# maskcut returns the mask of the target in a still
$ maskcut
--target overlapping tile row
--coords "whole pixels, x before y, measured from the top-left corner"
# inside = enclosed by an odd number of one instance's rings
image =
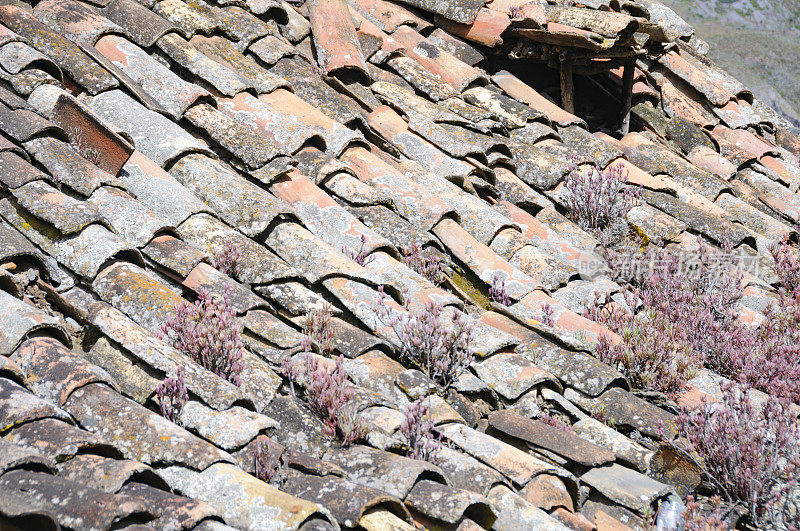
[[[800,222],[800,143],[785,122],[702,54],[704,45],[676,15],[657,2],[584,2],[584,8],[522,1],[330,0],[312,1],[48,0],[32,5],[12,0],[0,4],[0,433],[0,517],[13,522],[49,522],[73,529],[143,524],[157,528],[414,529],[414,524],[463,529],[601,528],[611,524],[634,525],[671,490],[659,440],[673,435],[673,414],[632,393],[625,377],[590,354],[600,333],[612,334],[582,315],[595,296],[619,293],[593,237],[566,218],[562,181],[572,168],[623,166],[631,184],[641,187],[640,204],[627,215],[630,227],[648,239],[688,247],[699,236],[770,264],[769,246]],[[634,132],[622,136],[590,131],[592,122],[564,110],[513,65],[495,69],[489,56],[527,57],[544,45],[638,54],[633,89]],[[333,302],[334,354],[343,354],[360,416],[369,429],[363,443],[344,449],[324,434],[324,425],[289,391],[280,369],[283,361],[301,355],[303,317]],[[445,394],[422,372],[397,360],[397,334],[376,312],[380,286],[389,295],[393,312],[417,311],[432,301],[473,324],[474,364]],[[244,368],[239,387],[207,370],[154,335],[179,302],[195,299],[201,290],[227,296],[245,328]],[[424,397],[444,446],[436,464],[401,457],[403,410]],[[155,386],[182,366],[190,397],[179,427],[157,414]],[[402,259],[415,244],[444,258],[446,279],[441,286],[414,272]],[[286,464],[285,478],[277,487],[255,478],[254,446],[264,443]],[[759,278],[749,277],[747,309],[756,320],[776,281],[763,267]],[[230,275],[215,268],[213,257],[232,244],[240,256]],[[592,79],[601,93],[619,91],[623,74],[613,69]],[[719,394],[718,375],[693,379],[693,393]],[[536,419],[549,410],[570,421],[570,433]],[[510,305],[494,303],[487,290],[502,281]]]

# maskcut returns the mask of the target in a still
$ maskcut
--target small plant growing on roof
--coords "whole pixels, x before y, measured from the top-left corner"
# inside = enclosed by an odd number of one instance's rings
[[[492,301],[507,307],[511,305],[511,299],[506,290],[504,280],[499,275],[495,275],[492,280],[492,284],[489,289],[489,297]]]
[[[310,352],[313,344],[318,345],[323,355],[330,356],[334,349],[334,331],[331,323],[332,315],[332,306],[326,300],[321,308],[314,308],[306,315],[303,328],[304,332],[304,336],[302,340],[302,347],[305,351]]]
[[[543,411],[537,420],[557,429],[569,433],[574,433],[571,425],[555,415],[550,415],[550,413],[546,411]]]
[[[663,392],[673,397],[680,393],[698,368],[731,350],[737,341],[733,336],[744,331],[735,314],[735,305],[742,293],[741,273],[735,272],[729,253],[712,255],[709,247],[700,241],[696,255],[684,257],[651,245],[644,253],[634,250],[628,257],[629,263],[625,264],[631,275],[632,286],[623,293],[628,309],[598,296],[586,314],[589,318],[603,324],[619,335],[623,341],[615,344],[604,334],[599,338],[597,353],[600,359],[617,367],[636,387]]]
[[[775,262],[775,270],[781,280],[782,288],[787,295],[791,295],[795,294],[800,286],[800,260],[796,249],[789,244],[788,237],[779,242],[770,246],[770,250]]]
[[[213,266],[222,273],[233,277],[237,271],[239,259],[241,258],[241,252],[239,248],[236,244],[233,238],[226,238],[222,246],[214,249],[211,257]]]
[[[449,318],[444,315],[444,306],[428,300],[422,309],[409,309],[406,302],[406,312],[402,313],[392,309],[382,286],[379,286],[379,299],[376,311],[379,320],[394,331],[398,343],[400,360],[412,365],[427,375],[436,383],[447,390],[467,369],[474,357],[470,347],[472,327],[459,312],[453,311]]]
[[[282,483],[285,475],[285,469],[281,462],[279,452],[273,450],[265,437],[259,436],[253,446],[254,466],[255,475],[261,480],[267,483]]]
[[[625,233],[627,226],[626,217],[628,213],[637,203],[637,193],[626,186],[627,177],[621,164],[617,164],[603,170],[592,168],[585,172],[581,172],[576,168],[572,169],[563,183],[567,192],[567,205],[572,219],[583,229],[598,237],[604,245],[609,245],[619,240]]]
[[[686,508],[682,516],[685,531],[727,531],[731,527],[723,520],[722,505],[722,501],[720,497],[715,495],[710,500],[710,511],[704,511],[699,502],[690,494],[686,500]]]
[[[180,417],[184,406],[188,399],[188,391],[185,384],[185,374],[183,368],[179,366],[174,377],[168,376],[157,386],[155,391],[156,397],[162,416],[168,420],[176,424],[181,425]]]
[[[423,397],[410,404],[404,413],[404,419],[399,429],[408,446],[408,457],[436,464],[441,447],[441,441],[433,434],[433,422]]]
[[[342,435],[342,444],[346,446],[366,436],[366,427],[358,416],[358,412],[353,401],[354,393],[343,366],[344,358],[341,354],[336,360],[333,368],[328,367],[313,356],[306,356],[301,365],[293,360],[283,365],[283,373],[290,381],[304,386],[304,397],[308,407],[323,421],[325,434],[333,439],[338,433]]]
[[[220,297],[213,297],[208,291],[200,289],[198,300],[193,303],[185,302],[178,305],[159,330],[158,337],[169,342],[178,349],[190,356],[194,361],[207,369],[237,385],[241,384],[240,375],[243,368],[242,359],[243,355],[242,326],[237,320],[235,310],[230,306],[229,289]]]
[[[788,401],[770,397],[760,406],[753,404],[748,394],[749,387],[730,383],[723,387],[720,403],[705,404],[694,411],[683,410],[676,419],[678,434],[688,441],[688,450],[697,454],[704,472],[727,501],[741,504],[747,509],[751,525],[760,528],[766,524],[765,517],[798,482],[800,474],[800,425],[790,410]],[[800,516],[796,513],[791,518],[786,524],[800,525]]]
[[[553,317],[555,312],[555,310],[547,301],[541,308],[542,315],[543,319],[543,323],[547,326],[551,327],[551,328],[555,326],[555,321]]]
[[[63,187],[63,178],[61,173],[57,171],[55,171],[52,175],[53,184],[56,186],[54,187],[60,191],[61,191]]]
[[[767,307],[763,312],[765,319],[757,328],[740,321],[736,306],[743,293],[743,274],[735,269],[736,261],[728,244],[723,244],[723,253],[712,254],[708,246],[701,242],[696,256],[680,257],[665,250],[651,248],[645,253],[635,253],[634,260],[645,264],[635,265],[634,286],[625,293],[627,305],[634,313],[599,300],[589,309],[588,317],[605,325],[622,337],[623,343],[615,344],[601,334],[597,350],[598,357],[615,366],[637,387],[661,391],[673,396],[679,393],[696,368],[705,366],[722,375],[778,397],[800,401],[800,298],[796,293],[791,295],[791,260],[779,258],[776,263],[789,270],[782,273],[788,279],[779,294],[778,303]]]
[[[367,241],[366,236],[362,233],[360,240],[360,246],[358,251],[350,250],[344,246],[342,248],[342,253],[347,256],[362,267],[366,265],[373,260],[374,257],[370,256],[366,246]]]
[[[417,244],[413,244],[410,248],[405,248],[401,249],[402,259],[404,263],[414,271],[427,279],[435,285],[442,285],[446,279],[439,256],[433,248],[426,248],[424,249]]]

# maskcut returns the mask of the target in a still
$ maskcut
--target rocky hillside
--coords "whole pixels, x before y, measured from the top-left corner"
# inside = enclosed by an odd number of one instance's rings
[[[662,0],[695,27],[698,35],[710,44],[709,56],[751,88],[756,95],[784,114],[796,124],[800,126],[800,64],[797,60],[800,55],[800,2],[793,0]]]

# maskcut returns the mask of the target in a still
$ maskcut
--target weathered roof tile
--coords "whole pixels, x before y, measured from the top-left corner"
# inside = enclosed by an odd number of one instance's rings
[[[88,58],[77,46],[43,24],[19,7],[11,5],[0,6],[0,22],[12,29],[30,41],[35,48],[48,56],[52,59],[77,82],[86,88],[92,95],[116,87],[118,83],[108,72]]]
[[[342,0],[314,0],[308,3],[309,16],[319,65],[325,73],[330,75],[344,69],[354,69],[366,74],[366,67],[359,42],[346,3]]]
[[[178,464],[198,470],[203,470],[216,462],[232,462],[233,458],[211,444],[200,439],[167,420],[119,394],[109,387],[102,384],[92,383],[78,389],[69,398],[65,407],[78,421],[84,428],[93,433],[103,433],[114,446],[127,458],[136,460],[146,464]]]
[[[325,459],[341,467],[345,472],[350,480],[358,484],[384,491],[397,498],[404,499],[422,476],[430,479],[442,478],[441,473],[435,466],[424,461],[414,460],[364,446],[352,446],[347,448],[333,449],[326,454]]]
[[[161,482],[149,467],[139,462],[127,460],[119,460],[92,454],[79,454],[58,465],[59,474],[68,479],[85,484],[88,487],[109,493],[118,493],[123,485],[136,476],[143,479],[147,477],[150,481]]]
[[[34,420],[51,418],[69,422],[73,422],[67,413],[53,404],[36,396],[26,389],[18,384],[5,378],[0,378],[0,410],[2,422],[0,429],[5,432],[14,427],[28,423]]]
[[[524,418],[509,410],[500,410],[489,415],[489,423],[491,427],[509,435],[523,440],[535,447],[543,448],[583,465],[589,467],[599,466],[613,461],[615,457],[612,452],[588,442],[568,432],[563,431],[538,421]]]
[[[428,480],[420,480],[407,496],[405,502],[416,510],[429,517],[450,524],[455,524],[467,516],[484,528],[490,527],[495,522],[495,515],[493,510],[486,499],[475,493]]]
[[[523,486],[538,474],[547,473],[570,480],[574,483],[574,478],[565,470],[545,462],[523,451],[490,436],[472,429],[462,424],[450,424],[435,428],[443,437],[467,453],[480,460],[502,473],[516,485]]]
[[[12,443],[4,438],[0,438],[0,474],[15,468],[40,469],[46,471],[51,470],[54,465],[54,461],[33,448],[28,448]]]
[[[140,3],[130,0],[112,0],[106,4],[102,12],[103,16],[124,28],[127,34],[140,46],[149,47],[156,43],[159,38],[165,34],[176,29],[174,25],[170,23]]]
[[[46,0],[37,4],[33,12],[34,16],[42,22],[73,42],[84,41],[94,43],[102,34],[110,33],[125,32],[120,26],[102,16],[95,10],[87,5],[69,0]]]
[[[95,48],[112,62],[134,81],[165,110],[175,119],[179,119],[187,109],[191,105],[201,97],[210,96],[206,90],[194,84],[186,82],[164,65],[149,55],[136,45],[117,35],[106,35],[95,44]]]
[[[62,407],[69,396],[76,389],[93,382],[104,383],[116,389],[116,384],[113,378],[104,370],[71,353],[62,343],[50,338],[34,338],[26,341],[15,352],[13,357],[25,374],[31,388],[39,397],[45,398]]]
[[[618,464],[613,464],[609,466],[595,468],[581,476],[581,480],[616,502],[636,511],[640,514],[644,514],[658,498],[665,496],[671,491],[670,487],[635,471]]]
[[[509,400],[514,400],[532,387],[542,385],[549,385],[560,387],[559,382],[551,375],[538,367],[525,358],[516,354],[495,354],[487,359],[474,364],[474,368],[480,378],[499,394]]]
[[[168,315],[183,299],[172,289],[152,273],[128,262],[117,262],[102,270],[94,280],[93,287],[96,293],[104,300],[127,314],[135,321],[146,328],[154,332],[165,322]]]
[[[178,229],[181,236],[202,251],[211,255],[222,252],[229,243],[236,247],[239,251],[236,270],[232,276],[240,281],[253,284],[269,283],[277,279],[296,278],[300,274],[266,248],[232,229],[220,221],[207,214],[199,214],[188,218]]]
[[[187,152],[198,151],[208,151],[205,143],[193,137],[167,118],[145,108],[140,104],[119,90],[112,90],[94,97],[91,102],[91,109],[119,131],[126,133],[132,140],[137,150],[143,153],[158,164],[162,166]]]
[[[38,472],[16,470],[7,473],[0,478],[0,499],[4,500],[0,509],[6,514],[16,512],[13,505],[21,503],[26,504],[26,511],[42,510],[55,515],[58,522],[65,527],[73,526],[91,530],[107,529],[116,523],[129,518],[133,521],[148,521],[153,519],[144,503],[126,496],[107,493],[89,488],[67,479]]]
[[[442,2],[435,0],[404,0],[404,3],[420,8],[426,11],[438,14],[450,20],[466,24],[470,24],[475,20],[478,10],[485,4],[485,0],[459,0],[452,2]]]
[[[132,497],[145,503],[149,511],[159,518],[149,523],[156,528],[188,528],[199,529],[202,523],[221,525],[214,521],[204,519],[217,516],[217,511],[206,503],[168,492],[143,483],[131,482],[122,487],[118,494]],[[192,526],[203,520],[196,528]]]
[[[304,474],[292,469],[288,474],[287,481],[280,487],[284,491],[304,499],[316,502],[329,509],[338,522],[344,527],[355,527],[367,511],[372,511],[380,507],[385,507],[406,521],[410,521],[407,510],[399,499],[389,495],[382,491],[352,482],[332,475],[321,476]]]
[[[162,219],[171,227],[177,226],[190,216],[199,212],[210,211],[209,207],[162,169],[152,160],[135,150],[119,177],[129,191],[135,193],[136,199]],[[162,202],[162,197],[170,197],[170,203]]]
[[[61,327],[59,319],[40,310],[16,298],[4,291],[0,290],[0,323],[0,354],[7,356],[11,354],[29,334],[36,332],[49,334],[57,338],[66,344],[71,345],[69,337],[65,329]]]
[[[208,258],[208,256],[187,243],[172,236],[168,235],[162,235],[154,237],[147,246],[142,249],[142,253],[157,264],[168,271],[177,273],[180,278],[184,278],[189,275],[194,268],[202,261]]]
[[[214,208],[223,219],[250,237],[255,237],[263,233],[276,217],[290,214],[293,210],[282,201],[240,176],[220,162],[200,154],[185,156],[172,167],[170,174]]]
[[[288,86],[287,81],[261,67],[250,57],[242,55],[231,42],[219,36],[207,37],[196,34],[189,42],[211,59],[229,68],[250,81],[257,92],[262,93],[269,93],[278,88]],[[248,49],[258,55],[258,50],[265,46],[265,41],[270,38],[276,39],[272,36],[266,36]],[[289,47],[292,51],[295,49]]]
[[[327,511],[315,503],[310,502],[285,493],[272,486],[257,479],[229,463],[218,463],[199,473],[179,466],[174,466],[160,470],[160,475],[165,478],[172,488],[211,505],[231,524],[244,528],[268,528],[277,524],[283,528],[297,528],[304,522],[314,517],[330,518]]]
[[[128,242],[138,247],[142,247],[159,231],[169,228],[167,222],[161,220],[158,215],[150,210],[125,191],[111,187],[100,187],[87,201],[96,207],[113,228],[115,232]]]

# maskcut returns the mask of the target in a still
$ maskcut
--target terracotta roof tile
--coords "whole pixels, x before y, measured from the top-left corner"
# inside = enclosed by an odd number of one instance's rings
[[[286,527],[296,528],[305,521],[315,516],[332,520],[327,510],[316,504],[285,493],[272,486],[262,482],[233,465],[226,463],[218,463],[199,473],[179,466],[174,466],[161,472],[173,488],[179,490],[196,499],[204,501],[213,507],[231,524],[246,528],[259,527],[272,524],[276,521]]]
[[[172,273],[177,274],[180,278],[184,278],[197,266],[199,262],[208,258],[205,254],[197,250],[188,244],[169,235],[161,235],[152,239],[149,244],[142,249],[142,253],[161,267]]]
[[[133,521],[148,521],[154,519],[143,503],[135,499],[122,495],[110,494],[87,488],[79,483],[47,474],[22,470],[8,472],[0,478],[0,490],[3,494],[3,513],[15,513],[14,504],[26,503],[26,512],[30,513],[34,510],[43,511],[56,515],[58,522],[63,525],[78,525],[87,529],[108,529],[115,523],[129,518]]]
[[[219,36],[209,37],[196,35],[189,41],[192,45],[213,60],[229,68],[250,81],[257,92],[270,93],[277,88],[287,86],[287,82],[281,78],[259,67],[255,60],[250,57],[242,55],[231,42]],[[269,37],[267,36],[248,48],[259,56],[258,51],[261,47],[259,43],[264,44]]]
[[[116,86],[116,80],[107,72],[89,60],[87,56],[75,45],[37,20],[31,15],[18,7],[11,5],[5,5],[0,10],[0,21],[7,26],[29,40],[35,48],[50,57],[62,69],[78,82],[85,86],[93,94]]]
[[[366,67],[359,43],[347,5],[344,0],[312,0],[308,5],[309,17],[320,68],[328,75],[344,69],[353,69],[366,74]]]
[[[144,501],[149,511],[159,518],[149,523],[155,527],[188,527],[200,523],[195,529],[202,526],[201,519],[206,523],[218,523],[206,518],[217,517],[217,512],[208,504],[192,499],[170,493],[165,489],[159,489],[144,483],[130,482],[123,487],[118,493]]]
[[[403,521],[410,521],[410,517],[403,503],[398,499],[388,495],[383,491],[349,481],[345,479],[330,475],[322,476],[304,474],[294,470],[288,473],[287,481],[282,487],[288,492],[296,496],[319,503],[330,509],[331,513],[341,525],[349,527],[356,522],[360,521],[365,513],[381,508],[389,510]]]
[[[495,47],[501,45],[503,41],[500,35],[511,25],[511,21],[506,13],[484,8],[481,8],[477,13],[474,21],[469,24],[465,24],[451,21],[443,17],[438,17],[435,19],[438,25],[444,30],[455,35],[476,43],[491,47]]]
[[[89,198],[88,202],[96,207],[109,222],[117,234],[130,243],[138,247],[144,246],[153,236],[157,232],[170,226],[155,213],[150,210],[127,193],[117,188],[109,187],[101,187]]]
[[[175,31],[176,27],[143,5],[132,0],[113,0],[106,4],[102,12],[103,16],[124,28],[127,35],[140,46],[149,47],[156,43],[160,37],[171,31]]]
[[[474,66],[485,59],[484,54],[475,47],[461,39],[452,35],[440,28],[436,28],[431,34],[427,36],[428,40],[441,49],[446,51],[470,66]]]
[[[0,411],[5,439],[0,445],[0,483],[24,472],[33,490],[5,490],[0,511],[14,522],[70,526],[97,504],[87,528],[124,525],[213,529],[244,527],[410,529],[412,523],[469,530],[487,527],[518,529],[635,525],[669,490],[644,472],[693,488],[691,471],[676,477],[653,439],[673,432],[673,411],[595,357],[592,347],[601,334],[624,340],[583,315],[596,296],[620,297],[598,239],[567,217],[564,178],[576,167],[606,171],[619,164],[641,199],[625,218],[628,229],[673,249],[692,253],[699,233],[712,245],[733,238],[739,255],[760,264],[736,306],[740,320],[755,327],[776,297],[769,247],[800,219],[798,151],[785,121],[704,56],[692,29],[670,10],[651,0],[618,3],[589,0],[578,6],[526,4],[516,0],[469,3],[367,0],[289,4],[281,0],[49,0],[34,7],[14,2],[0,8],[0,195]],[[306,318],[331,303],[332,356],[342,354],[365,437],[344,449],[283,375],[282,362],[308,360]],[[241,386],[235,386],[154,335],[177,304],[195,300],[200,289],[228,296],[243,333]],[[422,367],[399,355],[402,337],[377,314],[380,285],[392,314],[403,321],[436,302],[445,321],[459,319],[472,329],[469,348],[476,358],[451,389],[441,390]],[[406,457],[405,410],[419,399],[445,441],[436,466]],[[178,425],[160,416],[156,386],[179,370],[190,396]],[[567,113],[557,94],[557,53],[591,55],[574,63],[576,110]],[[636,56],[629,134],[620,131],[616,99],[625,79],[624,58]],[[680,403],[719,395],[722,377],[703,368]],[[40,493],[67,495],[91,491],[91,503],[80,509],[28,502]],[[255,452],[267,443],[271,463],[285,466],[271,484],[255,479]],[[565,414],[573,430],[568,434],[534,419],[545,411]],[[502,278],[512,304],[504,307],[486,294]],[[444,281],[426,278],[419,262],[440,260]],[[602,408],[609,424],[589,416]],[[408,257],[415,245],[430,255]],[[334,360],[313,354],[326,368]]]
[[[185,37],[189,38],[196,33],[210,33],[219,28],[219,22],[209,7],[200,0],[195,0],[189,3],[178,0],[148,0],[148,8],[176,26]]]
[[[210,95],[207,91],[193,84],[185,82],[165,66],[148,55],[145,51],[121,37],[114,35],[109,35],[100,39],[95,45],[97,49],[117,66],[152,97],[175,119],[179,119],[190,105],[194,103],[198,98]]]
[[[88,41],[91,45],[101,36],[108,33],[124,33],[123,29],[118,25],[102,16],[95,10],[87,5],[67,0],[48,0],[36,4],[33,14],[36,18],[73,42],[82,41]]]
[[[495,526],[503,528],[515,528],[526,529],[545,528],[559,531],[569,529],[561,524],[547,513],[526,500],[505,486],[496,486],[489,494],[489,500],[499,513]]]

